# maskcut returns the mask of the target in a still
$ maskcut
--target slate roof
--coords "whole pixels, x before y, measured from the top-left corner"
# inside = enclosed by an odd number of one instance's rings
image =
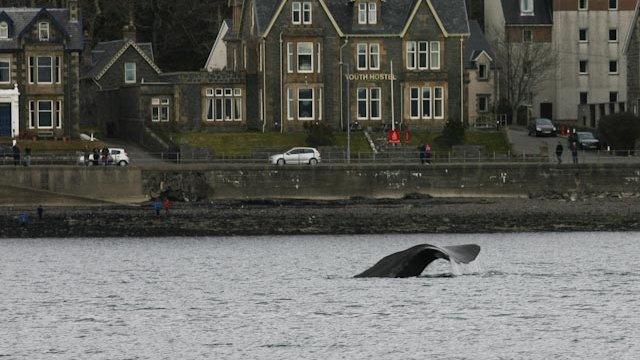
[[[6,13],[13,22],[13,34],[12,39],[0,41],[0,50],[13,50],[22,48],[17,40],[18,35],[32,22],[41,11],[45,10],[53,17],[58,24],[60,24],[69,36],[70,40],[67,49],[81,51],[83,50],[83,42],[82,19],[73,23],[69,21],[69,10],[61,8],[49,8],[45,9],[35,8],[4,8],[0,7],[0,14]]]
[[[491,46],[488,42],[479,24],[475,19],[469,22],[470,32],[470,36],[465,44],[465,52],[464,54],[467,68],[471,68],[475,67],[475,63],[474,59],[484,50],[494,61],[491,65],[493,69],[495,66],[495,53]]]
[[[524,16],[521,15],[520,6],[520,1],[512,0],[501,0],[503,12],[504,14],[506,25],[552,25],[552,20],[551,7],[549,4],[549,0],[534,0],[534,15]]]
[[[417,2],[422,0],[387,0],[382,3],[381,18],[377,25],[359,25],[353,21],[354,6],[354,2],[349,0],[324,0],[331,14],[343,33],[359,35],[370,34],[400,34],[404,28]],[[465,34],[469,32],[465,0],[430,0],[433,6],[447,32],[453,34]],[[256,20],[259,32],[264,34],[282,0],[257,0],[255,4],[257,13]]]
[[[92,65],[89,67],[84,69],[82,77],[85,78],[92,78],[96,77],[107,67],[122,48],[129,45],[129,41],[121,39],[112,41],[98,43],[91,52]],[[145,54],[151,61],[155,61],[153,51],[152,43],[135,43]]]

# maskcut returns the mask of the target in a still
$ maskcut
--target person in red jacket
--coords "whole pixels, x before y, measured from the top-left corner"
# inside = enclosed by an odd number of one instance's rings
[[[166,214],[167,214],[168,216],[171,205],[171,204],[170,200],[167,198],[166,197],[163,201],[163,209],[164,209]]]

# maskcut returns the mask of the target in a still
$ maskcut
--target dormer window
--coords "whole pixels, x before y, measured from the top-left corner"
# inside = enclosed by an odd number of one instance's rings
[[[377,2],[374,1],[370,2],[362,1],[358,3],[358,24],[377,24]]]
[[[312,24],[312,2],[292,2],[292,23],[296,25],[304,24],[308,25]]]
[[[47,22],[41,22],[38,27],[39,31],[39,40],[42,41],[49,41],[50,37],[50,30],[49,23]]]
[[[9,33],[8,24],[5,22],[0,22],[0,39],[8,39],[9,37]]]
[[[521,15],[526,16],[530,16],[534,14],[533,0],[520,0],[521,8]]]

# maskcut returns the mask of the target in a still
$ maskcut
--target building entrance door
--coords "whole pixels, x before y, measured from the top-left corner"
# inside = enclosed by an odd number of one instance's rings
[[[553,107],[552,103],[541,103],[540,106],[540,117],[542,118],[546,118],[552,120],[553,118]]]
[[[11,103],[0,103],[0,137],[11,137],[12,133],[12,124]]]

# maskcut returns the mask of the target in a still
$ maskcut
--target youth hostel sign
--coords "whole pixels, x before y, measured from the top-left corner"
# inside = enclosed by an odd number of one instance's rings
[[[395,75],[387,73],[361,73],[357,74],[351,74],[344,76],[350,81],[396,81],[397,79]]]

